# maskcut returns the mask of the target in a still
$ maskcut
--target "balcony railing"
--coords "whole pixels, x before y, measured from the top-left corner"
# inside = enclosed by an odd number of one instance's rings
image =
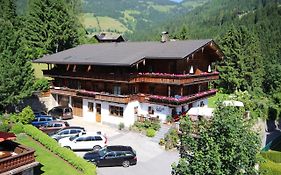
[[[170,97],[154,95],[149,96],[149,101],[161,103],[175,105],[179,105],[193,102],[216,94],[217,90],[213,89],[206,91],[197,93],[197,94],[192,95],[188,96],[184,96],[176,98],[174,97]]]
[[[113,102],[122,103],[128,103],[130,100],[130,96],[128,95],[119,95],[106,93],[90,91],[82,90],[78,90],[76,94],[79,95],[84,96],[88,96],[93,97],[97,100]]]
[[[135,78],[130,81],[133,82],[145,82],[154,83],[173,84],[193,84],[199,82],[206,82],[214,80],[216,80],[219,78],[219,74],[218,72],[206,73],[208,72],[204,72],[200,74],[175,74],[155,73],[139,73]]]
[[[44,75],[52,77],[58,77],[74,79],[87,80],[110,81],[115,82],[138,83],[149,83],[172,84],[191,84],[216,80],[220,77],[218,72],[213,72],[209,73],[207,72],[203,72],[200,74],[178,74],[156,73],[140,73],[134,74],[136,73],[120,74],[109,73],[107,74],[99,74],[83,72],[72,72],[49,70],[43,70]]]
[[[34,150],[26,147],[22,145],[18,145],[15,149],[11,155],[5,158],[0,159],[0,174],[4,172],[9,171],[22,166],[25,165],[35,162],[34,152],[35,152]]]

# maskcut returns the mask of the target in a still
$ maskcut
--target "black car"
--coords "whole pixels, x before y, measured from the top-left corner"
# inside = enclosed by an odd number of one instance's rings
[[[136,152],[129,146],[125,146],[117,145],[115,146],[107,146],[107,147],[95,152],[89,152],[85,154],[83,158],[93,163],[98,166],[119,166],[128,167],[131,165],[135,165],[137,162]]]
[[[57,106],[53,108],[49,111],[48,110],[48,115],[52,115],[50,116],[61,119],[72,119],[73,117],[73,113],[72,108],[69,107]]]

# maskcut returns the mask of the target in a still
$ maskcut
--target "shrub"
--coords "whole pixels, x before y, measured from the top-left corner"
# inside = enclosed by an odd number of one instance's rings
[[[169,149],[176,148],[179,142],[179,137],[176,129],[171,129],[168,134],[165,135],[165,149]]]
[[[160,127],[160,122],[158,121],[154,121],[146,120],[143,122],[135,122],[134,125],[135,127],[139,128],[140,132],[142,130],[147,130],[145,129],[151,128],[155,130],[156,131],[158,131],[159,130],[161,126]]]
[[[82,171],[86,175],[95,175],[96,173],[96,167],[92,164],[86,161],[78,156],[72,151],[68,149],[59,146],[59,145],[55,140],[51,138],[47,135],[35,127],[31,125],[24,125],[24,129],[25,133],[32,137],[35,141],[36,140],[46,147],[46,148],[50,150],[68,162],[76,168]]]
[[[33,89],[36,91],[48,91],[49,89],[49,83],[47,79],[45,78],[40,78],[42,79],[37,79],[33,85]]]
[[[35,117],[33,112],[30,106],[25,107],[19,114],[16,114],[11,117],[13,121],[13,123],[18,123],[27,124],[31,122]]]
[[[156,133],[156,131],[154,129],[150,128],[149,127],[146,131],[146,136],[150,137],[154,137]]]
[[[165,144],[165,141],[162,137],[159,142],[159,145],[162,146]]]
[[[25,126],[21,123],[16,123],[12,126],[11,130],[13,133],[18,134],[24,132],[24,128],[23,127]]]
[[[120,130],[124,129],[125,128],[124,123],[120,122],[122,123],[119,123],[118,128]]]

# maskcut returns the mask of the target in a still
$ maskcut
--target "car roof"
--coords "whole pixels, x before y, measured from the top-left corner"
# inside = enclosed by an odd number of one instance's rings
[[[133,147],[128,146],[118,145],[111,145],[113,146],[109,146],[105,147],[109,150],[114,151],[125,151],[130,150],[131,152],[132,148]]]
[[[66,127],[60,130],[61,132],[61,130],[74,129],[80,129],[85,130],[85,128],[77,126],[70,126]]]

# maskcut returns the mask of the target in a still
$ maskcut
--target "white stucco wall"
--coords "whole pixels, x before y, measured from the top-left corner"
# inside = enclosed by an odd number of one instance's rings
[[[138,101],[134,101],[127,104],[122,104],[109,102],[101,101],[97,101],[89,99],[83,99],[83,119],[87,121],[96,122],[96,103],[100,103],[101,105],[101,123],[103,124],[107,123],[108,124],[119,125],[120,123],[124,123],[125,127],[129,127],[134,124],[134,123],[137,119],[137,115],[141,115],[146,116],[150,115],[150,117],[157,117],[157,115],[162,122],[166,121],[166,117],[172,114],[172,108],[171,108],[167,106],[154,104],[144,103],[139,103]],[[109,105],[123,107],[123,117],[119,117],[111,115],[109,111]],[[197,102],[193,103],[193,107],[199,106],[201,101],[206,105],[208,104],[208,99],[204,99]],[[89,112],[88,109],[88,102],[92,102],[94,107],[93,112]],[[154,114],[149,114],[148,111],[148,107],[151,106],[154,111]],[[138,106],[138,114],[134,114],[134,108]],[[181,113],[182,107],[177,107],[176,110],[179,113]],[[189,105],[187,105],[183,107],[187,110],[188,106]]]
[[[145,103],[140,103],[139,106],[138,115],[143,115],[145,116],[150,115],[152,117],[157,117],[157,115],[162,122],[164,122],[165,121],[167,116],[172,114],[171,113],[172,109],[167,106],[153,104]],[[151,106],[154,111],[154,114],[149,114],[148,111],[148,107]]]

